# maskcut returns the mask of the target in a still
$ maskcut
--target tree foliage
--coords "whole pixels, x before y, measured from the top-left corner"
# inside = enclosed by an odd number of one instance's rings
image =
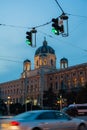
[[[57,101],[57,97],[55,93],[54,94],[53,90],[51,86],[48,90],[49,91],[44,91],[43,99],[43,103],[44,107],[48,107],[52,108],[55,107]]]
[[[7,113],[7,107],[3,100],[1,98],[0,100],[0,114],[2,115],[6,115]]]

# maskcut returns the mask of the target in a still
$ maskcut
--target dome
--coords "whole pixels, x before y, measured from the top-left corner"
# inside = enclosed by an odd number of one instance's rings
[[[28,62],[32,62],[30,60],[26,59],[24,62],[24,63]]]
[[[67,62],[68,60],[68,59],[64,57],[59,61],[63,62],[63,61]]]
[[[51,54],[55,54],[55,52],[53,48],[47,45],[47,41],[45,39],[43,42],[43,45],[36,50],[35,55],[35,56],[39,55],[43,56],[41,55],[46,55],[47,53]]]

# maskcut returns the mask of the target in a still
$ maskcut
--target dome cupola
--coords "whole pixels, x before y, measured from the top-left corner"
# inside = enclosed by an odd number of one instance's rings
[[[43,45],[36,50],[34,59],[35,67],[36,68],[40,68],[38,67],[45,66],[52,67],[53,68],[54,67],[55,69],[56,65],[56,58],[54,49],[52,47],[48,46],[48,44],[46,40],[46,38],[44,38]]]
[[[68,66],[68,59],[64,57],[60,60],[60,68],[67,68]]]
[[[31,70],[31,61],[27,59],[23,62],[23,71],[27,71]]]
[[[46,39],[44,39],[43,44],[43,45],[36,50],[35,55],[35,56],[45,54],[49,53],[47,54],[55,54],[55,52],[53,48],[47,45],[47,43]]]

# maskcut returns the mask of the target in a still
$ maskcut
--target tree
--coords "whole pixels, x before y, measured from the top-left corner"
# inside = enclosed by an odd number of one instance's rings
[[[47,90],[49,91],[44,91],[43,98],[43,103],[44,107],[48,107],[53,108],[56,106],[57,98],[56,94],[54,93],[52,87],[51,87]]]
[[[80,91],[77,93],[76,102],[77,103],[86,103],[87,101],[87,87],[85,86],[86,87],[81,87]]]
[[[0,114],[2,115],[6,115],[7,113],[7,107],[3,100],[1,98],[0,100]]]
[[[14,104],[10,104],[10,113],[13,114],[18,114],[22,112],[22,105],[20,103],[16,103]]]

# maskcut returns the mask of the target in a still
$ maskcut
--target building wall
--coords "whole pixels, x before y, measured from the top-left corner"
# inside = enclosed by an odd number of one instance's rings
[[[66,89],[68,91],[70,89],[78,87],[82,87],[86,85],[87,83],[87,63],[79,65],[78,65],[66,68],[67,69],[61,69],[57,71],[56,71],[53,73],[47,74],[47,86],[49,87],[53,87],[53,89],[55,92],[56,93],[61,89]]]
[[[36,100],[38,104],[39,103],[40,103],[42,91],[47,90],[48,90],[49,87],[52,87],[54,92],[57,94],[61,88],[63,89],[70,90],[71,88],[82,87],[86,85],[87,83],[87,63],[83,64],[70,67],[63,69],[59,69],[51,71],[52,70],[46,71],[45,67],[41,70],[40,68],[37,74],[24,78],[22,78],[15,80],[3,83],[0,84],[1,98],[4,99],[5,102],[7,102],[9,96],[10,98],[10,102],[15,103],[17,103],[18,102],[23,104],[24,103],[27,101],[28,102],[31,100]],[[32,73],[32,70],[31,71]]]

